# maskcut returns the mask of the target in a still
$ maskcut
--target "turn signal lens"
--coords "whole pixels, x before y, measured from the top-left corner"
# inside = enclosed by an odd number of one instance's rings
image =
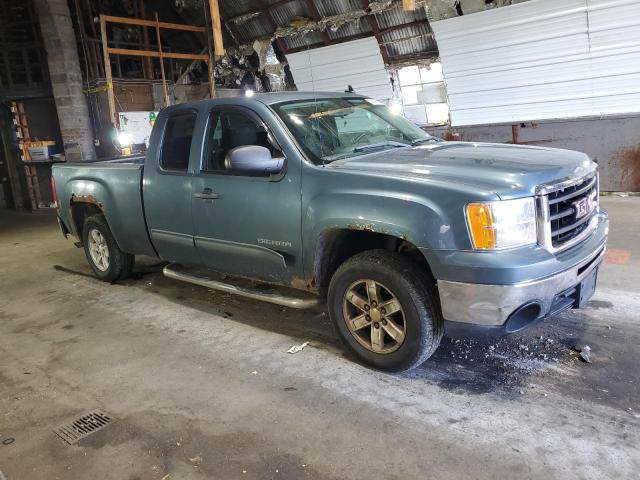
[[[537,243],[537,231],[535,213],[534,199],[530,197],[520,199],[481,203],[472,203],[467,205],[467,220],[473,248],[481,250],[513,248]]]
[[[493,224],[493,217],[490,205],[479,203],[475,203],[467,205],[467,215],[471,236],[473,243],[475,249],[492,249],[496,248],[496,233]]]

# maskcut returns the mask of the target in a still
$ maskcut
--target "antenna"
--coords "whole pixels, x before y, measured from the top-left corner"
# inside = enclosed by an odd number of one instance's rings
[[[309,44],[309,38],[307,37],[305,38],[306,50],[311,79],[313,96],[314,100],[314,113],[316,114],[318,113],[317,93],[315,87],[315,82],[313,74],[313,67],[311,61],[310,51]],[[317,127],[317,133],[319,137],[320,143],[320,153],[322,161],[323,167],[325,167],[324,151],[324,145],[322,135],[322,130]],[[315,115],[314,120],[311,122],[316,121],[315,118],[319,118]],[[321,121],[317,120],[319,127],[320,122]]]

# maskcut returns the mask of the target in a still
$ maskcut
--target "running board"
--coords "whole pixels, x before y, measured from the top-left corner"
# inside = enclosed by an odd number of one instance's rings
[[[259,288],[252,286],[253,282],[243,279],[238,279],[238,283],[247,284],[242,286],[225,282],[214,278],[215,274],[199,270],[189,270],[178,264],[169,264],[163,268],[163,273],[166,277],[186,282],[221,291],[275,304],[291,308],[302,309],[308,308],[316,306],[320,303],[318,298],[308,293],[306,297],[302,291],[300,297],[286,295],[278,292],[278,287],[264,284],[257,284],[264,288]]]

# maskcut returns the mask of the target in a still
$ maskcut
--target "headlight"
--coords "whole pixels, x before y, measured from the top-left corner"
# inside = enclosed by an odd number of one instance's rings
[[[521,199],[480,203],[472,203],[467,205],[466,210],[468,226],[474,248],[482,250],[512,248],[537,243],[536,221],[534,199],[530,197]]]

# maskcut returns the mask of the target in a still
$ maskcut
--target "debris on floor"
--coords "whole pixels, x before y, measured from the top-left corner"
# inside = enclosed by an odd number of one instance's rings
[[[307,341],[300,345],[295,345],[290,348],[287,352],[287,353],[292,354],[298,353],[298,352],[302,351],[305,347],[309,345],[310,342]]]
[[[589,345],[577,345],[573,348],[580,353],[580,357],[584,362],[588,363],[592,363],[591,354],[591,349]]]

